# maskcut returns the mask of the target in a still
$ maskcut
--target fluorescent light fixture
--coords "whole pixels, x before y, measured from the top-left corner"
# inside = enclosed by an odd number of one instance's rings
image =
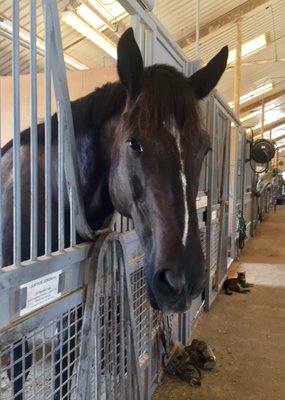
[[[13,32],[13,26],[11,21],[9,20],[5,20],[5,19],[1,17],[0,20],[0,27],[8,32],[12,34]],[[26,32],[22,30],[19,30],[19,35],[20,39],[24,40],[26,42],[30,42],[30,37],[29,32]]]
[[[89,25],[95,29],[99,30],[101,28],[105,25],[103,20],[88,7],[83,3],[82,3],[77,7],[75,9],[77,14],[87,22],[89,23]]]
[[[110,1],[109,4],[105,4],[103,5],[101,1],[99,3],[95,0],[88,0],[88,1],[94,8],[98,10],[99,13],[103,16],[109,21],[117,20],[121,20],[123,18],[128,15],[128,14],[118,1]]]
[[[240,97],[240,104],[246,103],[246,102],[267,92],[273,89],[273,84],[274,83],[270,82],[266,84],[244,95]],[[230,107],[232,107],[234,106],[234,102],[232,101],[228,103]]]
[[[241,54],[242,58],[249,56],[266,47],[267,43],[266,35],[264,34],[263,34],[243,44],[242,47]],[[227,63],[229,64],[235,62],[236,58],[236,49],[234,49],[229,52],[228,60]]]
[[[94,29],[98,30],[99,32],[103,32],[108,26],[105,21],[109,21],[109,26],[115,22],[119,21],[123,18],[129,14],[123,9],[119,3],[114,2],[109,5],[104,6],[97,3],[97,2],[93,2],[93,9],[96,9],[98,12],[98,14],[89,7],[84,3],[79,4],[79,5],[74,7],[75,12]],[[113,15],[105,10],[108,6],[113,11]],[[118,3],[118,8],[113,9],[113,3]],[[115,31],[115,23],[113,29]],[[96,4],[96,8],[94,5]]]
[[[62,12],[62,20],[67,24],[101,48],[112,57],[117,60],[117,51],[116,46],[112,42],[105,38],[98,32],[97,32],[90,26],[86,23],[78,16],[74,12],[70,11]]]
[[[64,53],[64,62],[70,66],[75,68],[76,69],[81,70],[85,70],[90,68],[86,65],[76,60],[72,57]]]
[[[64,53],[64,60],[66,64],[75,68],[79,70],[84,70],[88,69],[88,66],[76,60],[72,57]],[[2,27],[2,29],[11,34],[13,34],[13,26],[11,21],[2,17],[0,19],[0,30]],[[28,44],[30,44],[30,32],[26,31],[21,28],[19,31],[19,38],[24,42]],[[45,45],[43,41],[37,37],[36,40],[36,45],[37,49],[42,51],[43,53],[45,50]]]

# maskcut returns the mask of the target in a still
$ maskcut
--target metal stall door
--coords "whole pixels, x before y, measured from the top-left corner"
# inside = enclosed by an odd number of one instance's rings
[[[208,277],[205,301],[205,308],[209,309],[216,296],[220,290],[227,272],[228,262],[228,223],[229,201],[229,183],[230,161],[230,145],[231,121],[220,103],[216,100],[214,96],[210,96],[210,104],[209,131],[211,136],[213,151],[210,152],[208,160],[208,194],[207,217],[207,246],[206,257],[208,268]]]
[[[243,149],[244,157],[244,178],[242,198],[243,198],[243,214],[246,226],[246,233],[248,237],[253,235],[255,230],[254,226],[255,224],[256,204],[254,197],[253,191],[253,187],[255,183],[255,175],[253,169],[251,168],[250,155],[251,138],[246,135],[244,141],[244,151]]]
[[[13,260],[6,262],[0,270],[0,299],[2,306],[0,317],[0,399],[26,399],[61,398],[60,392],[63,388],[71,396],[75,391],[80,342],[80,330],[85,301],[85,263],[90,253],[90,244],[76,245],[76,230],[92,234],[80,209],[80,194],[77,190],[78,173],[76,169],[72,120],[67,88],[56,1],[46,0],[39,2],[33,1],[29,3],[13,0],[12,36],[7,35],[12,44],[11,56],[13,67],[13,110],[14,134],[10,149],[13,153],[13,163],[8,165],[13,174],[12,178],[14,215],[10,223],[13,228]],[[25,57],[30,60],[30,76],[31,126],[25,151],[21,148],[20,129],[20,56],[21,52],[26,52]],[[41,132],[37,122],[37,63],[38,59],[37,24],[40,24],[45,36],[40,53],[44,57],[45,77],[45,122]],[[24,13],[30,17],[30,46],[24,45],[20,52],[21,40],[20,16]],[[52,76],[57,106],[58,131],[52,134],[51,99]],[[65,185],[64,165],[68,175],[69,212],[65,213],[66,190]],[[52,140],[56,140],[58,145],[57,162],[52,166]],[[21,184],[24,167],[23,155],[28,152],[28,173],[24,180],[25,185]],[[4,168],[3,175],[8,172],[5,162],[9,149],[9,144],[2,156]],[[40,185],[44,186],[44,198],[42,204],[38,199]],[[29,220],[25,225],[22,221],[22,214],[29,210]],[[52,202],[52,186],[58,194],[58,201]],[[44,171],[37,167],[41,156],[44,161]],[[43,228],[43,243],[39,243],[39,231]],[[46,144],[40,149],[41,141]],[[68,232],[69,241],[64,235]],[[53,167],[56,173],[52,175]]]
[[[233,126],[231,133],[231,143],[230,166],[230,179],[229,194],[230,198],[229,205],[229,256],[234,260],[238,254],[238,248],[242,246],[242,241],[240,237],[241,233],[240,231],[243,218],[243,204],[244,170],[244,150],[245,133],[241,127]]]

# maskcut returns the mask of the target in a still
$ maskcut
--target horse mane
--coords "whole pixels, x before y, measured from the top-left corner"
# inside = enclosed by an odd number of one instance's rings
[[[89,130],[93,128],[97,130],[101,128],[109,118],[118,113],[121,113],[126,101],[126,91],[120,82],[106,84],[83,97],[71,102],[71,107],[72,111],[75,135],[77,137],[84,134]],[[58,128],[57,113],[54,113],[51,118],[52,143],[57,143],[57,130]],[[20,133],[21,146],[30,145],[30,127]],[[38,130],[38,147],[43,146],[45,141],[44,132],[45,123],[40,123],[37,128]],[[4,145],[1,150],[3,156],[13,145],[13,139],[12,139]]]
[[[92,127],[99,128],[102,126],[113,116],[121,113],[125,105],[126,99],[126,91],[120,82],[116,82],[114,83],[108,83],[99,88],[87,95],[71,103],[74,127],[77,134],[82,134]]]

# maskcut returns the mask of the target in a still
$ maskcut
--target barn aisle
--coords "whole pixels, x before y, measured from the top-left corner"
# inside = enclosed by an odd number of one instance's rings
[[[285,341],[284,337],[285,327],[285,251],[284,240],[285,218],[285,206],[278,206],[275,214],[272,210],[258,229],[255,238],[248,241],[239,261],[235,262],[229,274],[234,276],[236,271],[246,271],[247,281],[255,284],[250,294],[243,295],[235,292],[232,296],[226,296],[223,292],[219,295],[210,312],[203,313],[194,331],[193,338],[204,340],[214,348],[217,359],[217,364],[214,370],[203,374],[202,387],[195,388],[180,380],[172,378],[166,379],[153,396],[153,400],[246,400],[284,400],[285,386]]]

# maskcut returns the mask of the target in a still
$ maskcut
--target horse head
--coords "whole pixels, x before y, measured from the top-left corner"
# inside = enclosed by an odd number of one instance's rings
[[[132,29],[128,29],[121,38],[118,45],[118,72],[121,82],[127,90],[127,100],[125,108],[117,128],[113,146],[109,182],[109,190],[114,207],[124,215],[132,218],[138,235],[145,253],[145,272],[149,297],[152,306],[167,312],[184,311],[190,307],[191,300],[199,294],[205,286],[205,264],[200,239],[196,209],[196,200],[200,171],[204,157],[210,145],[208,136],[199,126],[198,101],[209,94],[220,78],[226,67],[228,50],[225,46],[207,65],[188,78],[169,65],[156,65],[144,68],[141,54],[134,37]]]

